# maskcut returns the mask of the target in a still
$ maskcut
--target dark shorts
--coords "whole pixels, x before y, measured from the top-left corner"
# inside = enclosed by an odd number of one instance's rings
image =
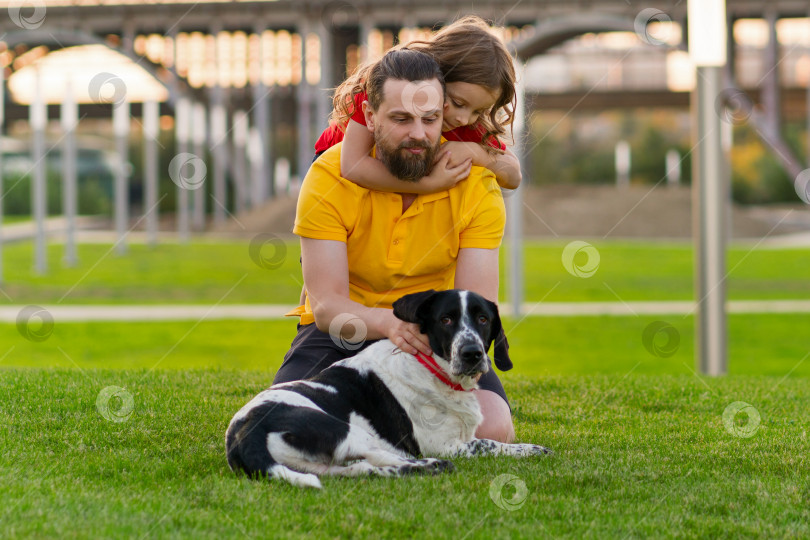
[[[334,363],[355,355],[378,340],[369,340],[352,350],[346,348],[336,343],[329,334],[321,331],[314,324],[298,325],[298,332],[291,345],[290,349],[285,356],[282,364],[275,376],[273,384],[299,380],[314,376]],[[479,388],[492,391],[500,396],[509,404],[502,384],[492,368],[481,377],[478,384]]]

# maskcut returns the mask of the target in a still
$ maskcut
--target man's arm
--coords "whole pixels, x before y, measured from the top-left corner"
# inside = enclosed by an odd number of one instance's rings
[[[456,269],[454,287],[458,289],[471,290],[496,303],[498,302],[499,268],[498,248],[493,249],[463,248],[459,250]]]
[[[404,351],[414,355],[418,350],[427,355],[432,354],[427,337],[420,333],[417,325],[405,322],[395,317],[391,309],[367,307],[350,299],[348,260],[345,242],[331,240],[319,240],[301,237],[302,262],[304,282],[313,312],[317,329],[329,333],[331,323],[338,315],[349,314],[360,319],[366,327],[364,339],[376,339],[387,338]],[[341,329],[333,327],[332,331],[339,331],[344,338],[351,339],[358,333],[352,325],[342,325]]]

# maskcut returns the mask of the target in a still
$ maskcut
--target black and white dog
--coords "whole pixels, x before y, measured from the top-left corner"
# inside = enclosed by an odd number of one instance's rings
[[[509,444],[474,438],[475,431],[483,417],[473,392],[479,377],[491,368],[487,352],[495,340],[495,366],[504,371],[512,368],[496,305],[471,291],[452,290],[439,292],[431,291],[404,296],[393,304],[395,316],[418,325],[429,338],[434,358],[416,357],[400,350],[389,340],[378,341],[355,356],[335,364],[310,379],[274,385],[256,396],[232,418],[226,434],[227,461],[234,471],[242,470],[249,475],[283,479],[297,486],[322,487],[317,475],[366,475],[397,476],[409,473],[436,473],[453,469],[452,462],[433,458],[416,459],[417,455],[450,457],[495,454],[522,456],[549,454],[548,448],[530,444]]]

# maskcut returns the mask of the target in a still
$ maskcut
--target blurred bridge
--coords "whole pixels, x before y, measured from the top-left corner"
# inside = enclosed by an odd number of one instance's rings
[[[633,32],[647,45],[685,50],[685,34],[663,43],[648,32],[651,23],[672,22],[680,35],[687,25],[685,0],[650,0],[641,4],[624,0],[494,0],[472,3],[467,0],[412,0],[407,2],[336,0],[223,1],[134,3],[127,0],[98,1],[84,0],[0,1],[9,16],[0,18],[0,31],[5,48],[0,55],[8,79],[61,49],[98,44],[124,55],[147,71],[167,90],[158,107],[135,95],[135,89],[116,86],[115,74],[106,73],[104,66],[87,66],[95,76],[82,85],[77,117],[110,117],[119,102],[126,102],[126,111],[149,127],[145,136],[154,138],[158,115],[173,117],[178,152],[211,152],[214,221],[224,221],[228,207],[239,212],[274,195],[274,164],[280,155],[294,156],[294,173],[303,175],[311,160],[313,140],[324,126],[331,107],[328,89],[335,86],[361,61],[378,56],[395,42],[421,37],[462,14],[475,13],[505,28],[501,33],[520,60],[525,62],[583,34],[618,31]],[[806,0],[727,0],[731,59],[734,55],[734,20],[752,18],[767,20],[770,41],[764,52],[766,68],[780,63],[775,27],[779,19],[809,17],[810,7]],[[777,69],[768,69],[756,94],[765,113],[755,118],[773,146],[780,147],[781,95]],[[606,106],[640,102],[630,94],[571,89],[548,96],[543,107]],[[7,120],[31,118],[32,96],[4,101]],[[670,102],[683,105],[689,94],[672,94],[665,88],[644,94],[649,104]],[[204,226],[205,201],[196,192],[192,207],[197,226]],[[126,134],[118,130],[119,150],[126,152]],[[49,118],[57,118],[61,111],[54,106],[44,108]],[[154,177],[158,166],[153,155],[146,172]],[[178,211],[181,217],[189,212],[182,197]],[[99,85],[112,88],[112,95],[101,95]],[[733,69],[728,72],[728,86],[736,84]],[[799,162],[788,153],[786,158],[795,168]],[[86,92],[96,83],[96,94]],[[793,89],[790,103],[798,102]]]

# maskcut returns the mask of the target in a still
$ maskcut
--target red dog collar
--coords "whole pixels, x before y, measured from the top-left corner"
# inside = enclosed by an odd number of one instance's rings
[[[425,356],[425,355],[417,351],[416,359],[444,384],[457,391],[470,391],[473,389],[467,390],[460,385],[452,382],[438,365],[432,356]]]

